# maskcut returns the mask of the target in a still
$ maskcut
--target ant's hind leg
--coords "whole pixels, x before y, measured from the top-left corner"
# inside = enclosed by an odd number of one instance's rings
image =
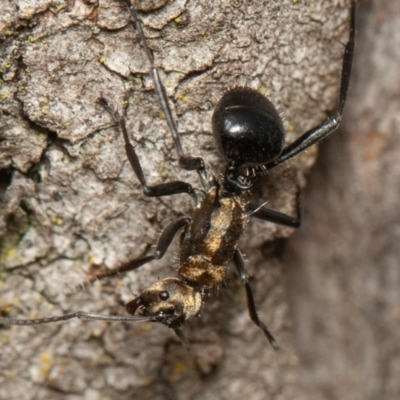
[[[233,263],[240,278],[245,287],[246,291],[247,300],[249,315],[254,324],[261,328],[271,344],[274,349],[278,349],[279,348],[278,344],[273,336],[268,329],[260,320],[258,316],[252,291],[248,281],[249,277],[245,265],[243,257],[239,249],[234,252]]]
[[[116,268],[104,271],[94,275],[79,285],[76,289],[85,288],[97,280],[122,274],[136,269],[154,260],[162,258],[169,247],[178,230],[190,223],[190,218],[183,217],[169,224],[162,232],[153,254],[147,255],[125,262]]]

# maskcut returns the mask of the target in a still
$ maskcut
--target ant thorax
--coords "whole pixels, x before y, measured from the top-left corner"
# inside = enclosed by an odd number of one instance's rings
[[[226,265],[231,261],[239,240],[249,220],[245,207],[245,203],[240,197],[232,196],[221,196],[217,186],[213,186],[206,194],[203,200],[195,209],[192,221],[183,234],[180,255],[180,266],[178,272],[181,277],[192,285],[207,289],[222,283],[226,277]]]

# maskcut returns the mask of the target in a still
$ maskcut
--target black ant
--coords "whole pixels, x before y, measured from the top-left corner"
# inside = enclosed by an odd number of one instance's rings
[[[281,118],[272,103],[265,97],[253,89],[238,87],[225,93],[215,109],[212,119],[213,134],[219,152],[228,161],[223,178],[220,182],[205,166],[202,158],[188,156],[184,153],[164,88],[143,30],[143,25],[131,1],[125,0],[130,11],[132,22],[140,36],[141,42],[151,66],[150,73],[163,111],[173,138],[181,169],[198,172],[203,189],[197,189],[182,180],[148,186],[141,165],[134,148],[129,140],[124,119],[103,96],[97,100],[110,114],[124,136],[126,154],[146,196],[159,197],[185,193],[191,196],[194,206],[193,217],[183,217],[168,225],[162,233],[153,253],[127,262],[115,269],[100,273],[90,279],[89,284],[95,280],[134,270],[151,261],[162,258],[176,234],[182,229],[179,259],[178,277],[163,279],[152,285],[139,296],[126,304],[126,309],[131,316],[103,315],[80,311],[60,316],[37,319],[17,319],[2,317],[0,323],[10,325],[33,325],[66,320],[76,318],[109,321],[144,321],[159,322],[173,329],[183,343],[187,343],[182,331],[183,323],[201,313],[205,294],[225,281],[227,263],[232,262],[246,290],[249,315],[252,321],[261,328],[274,348],[278,348],[277,342],[258,316],[243,257],[237,246],[240,237],[252,217],[295,228],[301,224],[299,219],[256,205],[249,204],[243,199],[259,176],[296,155],[329,135],[339,127],[349,85],[354,46],[355,26],[355,1],[351,2],[350,33],[344,52],[339,99],[335,115],[305,133],[284,149],[284,130]]]

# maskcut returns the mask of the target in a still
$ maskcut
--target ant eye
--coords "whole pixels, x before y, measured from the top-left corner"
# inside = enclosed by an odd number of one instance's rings
[[[159,294],[159,298],[160,300],[164,300],[164,301],[169,299],[170,296],[169,295],[168,291],[161,291]]]
[[[164,319],[165,315],[166,314],[162,311],[158,311],[156,315],[158,319]]]

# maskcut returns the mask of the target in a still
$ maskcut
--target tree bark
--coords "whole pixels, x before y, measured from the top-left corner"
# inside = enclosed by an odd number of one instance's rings
[[[394,400],[400,398],[400,295],[399,240],[400,212],[399,206],[400,188],[400,69],[400,3],[396,1],[379,2],[370,0],[359,5],[357,47],[350,94],[340,131],[322,144],[319,158],[309,180],[309,185],[304,196],[305,213],[303,226],[291,241],[287,253],[289,259],[288,290],[291,300],[301,368],[301,389],[296,398],[305,399]]]
[[[192,211],[186,196],[146,199],[126,159],[123,141],[108,115],[95,101],[100,96],[106,97],[123,114],[150,184],[181,179],[198,186],[195,175],[180,170],[167,127],[148,76],[149,67],[123,2],[112,0],[39,1],[4,1],[0,25],[2,55],[0,178],[1,289],[0,308],[2,314],[18,318],[55,315],[80,310],[111,314],[124,313],[123,305],[161,277],[174,275],[176,244],[162,259],[123,276],[98,282],[87,290],[72,290],[94,268],[112,268],[125,260],[145,254],[157,240],[160,231],[168,222]],[[283,349],[274,353],[260,330],[248,318],[243,287],[233,274],[218,296],[210,296],[201,317],[187,327],[186,332],[204,376],[197,375],[189,356],[167,328],[154,324],[108,324],[100,322],[75,321],[31,327],[0,328],[0,398],[37,399],[140,399],[237,399],[247,396],[252,399],[293,399],[301,389],[298,379],[299,366],[286,285],[287,271],[281,259],[281,242],[294,230],[253,220],[240,245],[247,258],[260,316],[277,338]],[[336,105],[343,47],[348,35],[348,2],[281,2],[243,1],[225,2],[177,0],[173,2],[142,2],[140,7],[146,34],[165,83],[186,153],[203,157],[219,176],[225,162],[215,151],[211,133],[211,113],[223,92],[235,86],[248,86],[262,91],[284,112],[287,144],[323,120]],[[314,148],[268,174],[253,195],[257,202],[269,200],[269,207],[295,216],[297,194],[317,153]]]

